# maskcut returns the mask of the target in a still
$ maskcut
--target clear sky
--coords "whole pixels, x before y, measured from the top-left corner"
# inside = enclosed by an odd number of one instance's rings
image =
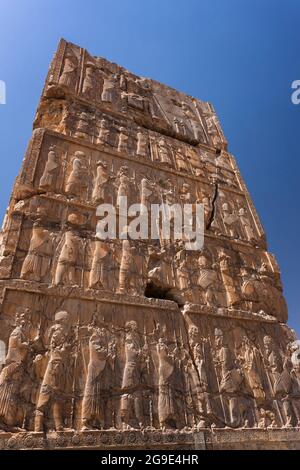
[[[285,294],[289,307],[289,324],[300,334],[300,292],[299,277],[300,259],[298,243],[300,238],[299,205],[299,161],[300,107],[291,103],[291,83],[300,78],[300,0],[75,0],[0,0],[0,79],[7,83],[7,105],[0,105],[0,130],[1,182],[0,214],[2,218],[6,208],[14,179],[19,170],[26,146],[31,134],[31,126],[48,67],[60,37],[86,48],[94,55],[103,56],[140,75],[151,77],[198,98],[214,104],[229,142],[229,149],[235,156],[266,231],[270,250],[275,254],[281,267]]]

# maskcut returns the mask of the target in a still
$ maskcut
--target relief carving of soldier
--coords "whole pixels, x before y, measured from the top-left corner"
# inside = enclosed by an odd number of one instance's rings
[[[47,161],[45,165],[44,171],[39,183],[40,188],[47,190],[54,190],[55,188],[55,184],[58,173],[59,167],[55,150],[55,146],[50,146],[47,158]]]
[[[241,236],[241,232],[240,221],[239,216],[232,211],[230,209],[229,204],[226,202],[222,204],[222,217],[224,225],[226,230],[226,234],[235,239],[242,238]]]
[[[291,360],[293,367],[293,371],[299,383],[300,383],[300,341],[298,340],[294,340],[289,346],[291,356]]]
[[[255,407],[255,421],[258,427],[265,427],[265,415],[270,412],[267,401],[267,397],[265,389],[265,377],[263,356],[254,343],[246,335],[242,339],[240,351],[238,358],[245,377],[245,381],[250,392],[254,399]]]
[[[102,102],[113,103],[115,96],[115,90],[117,82],[116,77],[115,75],[111,75],[107,77],[105,75],[103,78],[103,86],[102,91],[101,98]]]
[[[184,172],[189,172],[190,168],[189,169],[189,164],[187,159],[182,148],[180,147],[178,147],[175,151],[175,157],[178,170]]]
[[[77,274],[77,270],[79,250],[79,240],[72,231],[67,231],[65,234],[65,239],[60,252],[56,269],[55,274],[54,284],[59,285],[65,283],[71,285],[78,285]]]
[[[190,274],[189,269],[189,263],[187,254],[186,250],[182,249],[176,253],[174,260],[174,264],[176,271],[176,275],[178,287],[179,289],[184,291],[188,290],[191,286]]]
[[[110,143],[109,138],[110,140],[110,129],[108,121],[104,118],[100,120],[100,127],[99,134],[97,138],[97,143],[103,145],[109,145]]]
[[[108,397],[108,391],[107,377],[104,376],[108,374],[107,368],[111,368],[113,371],[115,356],[115,344],[110,338],[106,329],[95,324],[90,324],[89,329],[91,335],[89,339],[89,360],[82,404],[82,413],[81,418],[83,431],[96,428],[104,429],[106,422],[106,404]]]
[[[190,385],[190,391],[193,401],[193,405],[196,410],[197,424],[197,428],[203,428],[210,424],[213,419],[213,408],[209,392],[208,367],[207,340],[199,335],[199,330],[197,326],[191,325],[189,328],[188,333],[190,349],[194,358],[192,361],[188,353],[187,368]]]
[[[299,383],[293,372],[293,366],[289,356],[283,357],[275,346],[274,341],[270,336],[266,335],[263,340],[265,351],[265,367],[266,365],[269,380],[269,384],[274,400],[275,410],[279,416],[282,426],[287,428],[291,427],[295,424],[299,425],[300,421],[300,388]],[[280,404],[282,404],[282,411],[280,405]]]
[[[161,138],[158,143],[157,146],[158,156],[159,162],[165,165],[169,166],[173,166],[172,158],[170,155],[170,150],[168,146],[163,138]]]
[[[143,133],[141,128],[138,128],[137,136],[137,147],[136,154],[139,156],[143,157],[147,157],[148,155],[149,142],[147,136]]]
[[[136,321],[128,321],[125,326],[126,331],[125,342],[125,364],[123,373],[122,386],[123,394],[121,398],[120,412],[124,430],[125,429],[136,428],[143,428],[144,425],[142,395],[142,377],[146,370],[146,362],[148,358],[148,353],[147,348],[142,347],[137,325]]]
[[[31,238],[28,252],[23,263],[20,275],[21,279],[27,279],[37,281],[44,281],[49,272],[52,260],[53,245],[51,236],[48,230],[45,229],[36,222],[33,226]]]
[[[98,162],[97,160],[97,173],[94,182],[93,190],[92,195],[92,201],[95,203],[104,203],[106,199],[109,182],[111,178],[107,169],[107,163],[103,161],[99,160]]]
[[[198,272],[197,285],[200,289],[202,300],[205,303],[209,306],[213,306],[217,304],[216,290],[217,274],[215,268],[208,255],[204,252],[202,252],[199,257],[197,261]]]
[[[174,429],[178,428],[179,420],[176,404],[175,392],[178,387],[176,379],[176,366],[175,364],[177,357],[176,347],[172,352],[167,343],[166,338],[160,337],[156,347],[159,362],[158,375],[158,415],[160,428],[163,430],[170,429]]]
[[[240,270],[240,275],[242,279],[241,287],[241,291],[243,299],[246,303],[247,308],[255,312],[263,312],[276,317],[281,321],[285,321],[287,317],[287,309],[285,301],[282,294],[282,288],[276,282],[274,274],[267,263],[263,262],[260,267],[259,267],[254,270],[244,265]]]
[[[85,74],[82,86],[82,93],[83,95],[88,97],[89,98],[94,98],[95,96],[95,91],[97,84],[97,69],[93,63],[91,62],[87,62],[85,72]]]
[[[62,73],[59,79],[59,84],[66,87],[73,88],[74,88],[76,83],[77,67],[78,62],[76,57],[72,54],[68,52],[65,58],[65,59]]]
[[[89,278],[89,287],[98,289],[100,288],[107,289],[112,286],[112,282],[111,275],[114,263],[112,250],[113,246],[100,240],[96,240],[93,254],[93,258],[92,265]]]
[[[226,291],[227,305],[230,308],[234,308],[241,300],[240,295],[235,284],[235,275],[231,257],[222,249],[221,249],[218,255],[219,265],[222,279],[225,290]]]
[[[85,196],[88,185],[88,179],[87,170],[85,164],[84,165],[85,156],[84,152],[76,151],[74,155],[74,158],[72,162],[72,169],[67,179],[66,184],[65,191],[69,196],[74,197],[79,197],[83,198]]]
[[[120,127],[119,131],[118,142],[118,146],[117,148],[118,152],[126,153],[127,152],[128,144],[129,137],[127,132],[125,128],[124,127]]]
[[[226,421],[227,414],[225,410],[227,408],[229,416],[228,425],[234,428],[241,427],[247,425],[246,421],[244,418],[240,405],[242,396],[244,376],[241,370],[237,365],[235,356],[229,347],[225,343],[223,331],[217,327],[214,334],[215,338],[216,355],[215,362],[219,385],[220,398],[223,406]],[[226,400],[227,406],[225,406],[224,400]]]
[[[8,349],[3,368],[0,374],[0,429],[7,431],[21,431],[23,427],[25,408],[25,404],[27,400],[26,393],[26,377],[29,373],[27,361],[31,347],[29,339],[29,323],[28,310],[17,312],[15,318],[15,327],[11,333],[8,342]]]
[[[156,192],[156,184],[148,179],[145,175],[142,178],[139,186],[140,194],[141,212],[145,211],[144,207],[145,209],[146,207],[149,212],[150,208],[150,201],[152,197]]]
[[[198,120],[196,115],[188,104],[184,102],[182,102],[182,110],[185,117],[188,121],[190,125],[193,135],[193,137],[197,143],[202,142],[202,143],[206,143],[207,141],[203,127],[202,123]]]
[[[71,390],[72,378],[70,368],[70,361],[72,357],[74,344],[74,334],[71,327],[69,314],[65,311],[60,311],[55,314],[55,323],[49,330],[46,341],[47,355],[48,361],[37,400],[35,422],[35,432],[43,432],[45,428],[45,420],[51,416],[53,419],[55,431],[60,431],[64,430],[64,410],[66,407],[66,403],[71,397]],[[35,362],[40,361],[42,357],[36,356]]]
[[[119,209],[122,204],[122,201],[121,203],[123,197],[127,197],[129,202],[133,190],[133,186],[135,182],[134,178],[129,177],[129,170],[127,166],[122,166],[118,171],[115,183],[114,183],[117,190],[117,197],[116,204]]]
[[[74,134],[74,137],[82,138],[91,141],[92,137],[93,130],[93,117],[90,113],[82,112],[81,112],[79,116],[78,122],[76,126],[76,130]]]
[[[143,274],[144,272],[144,263],[145,261],[142,248],[137,242],[133,247],[128,239],[122,241],[122,248],[120,262],[119,278],[119,282],[118,293],[128,293],[132,295],[137,295],[142,293],[145,283]]]
[[[246,209],[242,207],[241,207],[238,212],[239,220],[244,233],[244,238],[249,241],[252,241],[256,239],[253,228],[249,219],[247,216]]]

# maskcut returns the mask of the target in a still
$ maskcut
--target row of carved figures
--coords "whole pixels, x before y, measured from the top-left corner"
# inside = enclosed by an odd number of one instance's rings
[[[178,204],[192,204],[195,208],[197,204],[203,204],[205,227],[208,227],[217,234],[224,234],[232,238],[245,240],[251,242],[257,240],[256,227],[248,210],[246,200],[240,201],[238,207],[233,197],[229,202],[224,198],[219,198],[215,203],[214,217],[211,221],[213,209],[213,197],[202,190],[195,193],[190,183],[184,182],[178,189],[170,179],[166,179],[163,183],[157,183],[145,175],[141,175],[141,180],[137,181],[136,175],[130,175],[129,168],[125,165],[121,166],[116,174],[108,169],[108,163],[99,159],[97,163],[97,173],[94,178],[90,197],[93,204],[100,204],[105,203],[114,204],[116,208],[120,207],[121,198],[126,197],[129,204],[136,203],[142,204],[149,209],[151,204],[165,204],[169,205]],[[72,168],[66,179],[63,190],[68,197],[86,200],[87,195],[90,184],[86,161],[86,155],[80,151],[76,151],[72,163]],[[49,151],[48,158],[39,185],[41,189],[54,192],[58,190],[56,186],[57,176],[60,170],[60,166],[54,149]]]
[[[102,114],[89,113],[85,111],[69,109],[63,112],[60,122],[53,129],[76,138],[83,139],[94,144],[116,149],[120,153],[143,159],[149,159],[165,168],[172,168],[184,173],[205,177],[206,163],[210,168],[208,174],[212,171],[213,167],[218,167],[220,172],[225,171],[233,173],[233,169],[227,153],[222,151],[217,155],[196,147],[184,145],[175,140],[171,141],[162,135],[155,135],[150,133],[145,129],[141,127],[129,128]],[[232,173],[229,178],[234,179]],[[233,180],[230,184],[234,184]]]
[[[71,230],[65,232],[64,236],[57,241],[55,234],[36,223],[33,227],[29,248],[21,268],[20,279],[47,282],[51,282],[55,285],[79,286],[94,289],[105,289],[133,295],[144,295],[146,284],[150,282],[164,291],[176,290],[189,296],[189,301],[213,306],[241,307],[241,302],[248,303],[241,309],[256,311],[253,306],[282,320],[285,314],[285,308],[280,281],[269,265],[263,260],[255,267],[248,267],[242,261],[237,262],[222,248],[214,256],[207,250],[199,252],[185,250],[183,243],[171,244],[166,243],[162,246],[126,239],[122,241],[91,241],[83,238]],[[219,292],[225,292],[227,300],[222,302],[218,296]]]
[[[0,421],[2,430],[18,431],[34,427],[34,431],[41,432],[52,427],[58,431],[75,427],[84,430],[120,427],[124,429],[137,428],[181,429],[188,427],[228,426],[233,428],[246,427],[285,427],[300,426],[300,379],[299,342],[293,342],[284,354],[269,335],[264,336],[262,351],[245,335],[238,347],[231,347],[221,329],[215,328],[212,341],[199,335],[199,328],[192,324],[188,330],[188,347],[184,346],[183,338],[170,340],[166,328],[157,324],[151,334],[140,334],[136,320],[128,321],[122,331],[122,351],[118,340],[119,331],[94,319],[88,327],[73,327],[70,322],[70,315],[65,311],[58,311],[55,316],[55,321],[48,331],[45,346],[39,335],[31,342],[28,332],[28,312],[16,314],[16,325],[9,338],[7,355],[0,377]],[[82,328],[88,332],[88,362],[85,370],[77,368]],[[121,381],[117,386],[114,380],[121,359],[122,364]],[[81,394],[75,386],[85,380]],[[118,410],[111,402],[118,397]],[[215,391],[212,384],[215,379],[217,385]],[[80,411],[75,405],[80,402]]]
[[[159,94],[154,97],[149,80],[142,78],[131,78],[122,73],[114,73],[106,74],[89,59],[86,65],[82,79],[82,87],[80,91],[83,96],[89,100],[96,100],[110,106],[114,105],[121,110],[125,112],[130,108],[138,114],[142,112],[148,115],[154,121],[164,121],[167,126],[172,128],[174,132],[183,137],[187,137],[197,143],[211,143],[216,146],[221,146],[225,139],[218,120],[216,116],[206,104],[198,102],[194,100],[189,104],[184,101],[178,102],[173,108],[170,114],[166,107],[163,113],[162,110],[165,107],[163,99],[161,102]],[[74,90],[78,79],[78,60],[75,55],[69,52],[65,58],[64,64],[61,75],[59,79],[59,85]]]
[[[97,169],[96,174],[93,178],[93,183],[92,202],[103,202],[104,198],[103,192],[111,185],[117,188],[119,180],[123,181],[127,188],[128,196],[139,188],[141,192],[142,177],[147,180],[146,174],[140,177],[140,184],[136,179],[136,174],[130,176],[128,167],[123,164],[116,174],[113,168],[109,171],[107,162],[103,160],[98,160],[96,164]],[[90,184],[90,179],[88,169],[88,160],[86,154],[80,150],[74,152],[70,165],[70,170],[63,189],[69,196],[85,198],[87,189]],[[57,154],[55,146],[50,146],[44,169],[39,182],[39,188],[49,191],[55,191],[58,177],[62,169],[62,164]],[[234,179],[233,174],[227,169],[222,168],[218,165],[213,168],[213,172],[205,172],[199,157],[196,162],[191,163],[198,166],[198,174],[207,179],[210,175],[213,181],[222,180]],[[159,142],[157,155],[160,162],[164,164],[172,166],[172,154],[162,138]],[[189,160],[181,148],[175,152],[178,170],[189,173]],[[137,155],[141,155],[141,147],[138,143]],[[153,193],[154,182],[149,179],[148,184],[152,185],[152,191]],[[221,162],[221,157],[218,157],[217,163]],[[227,171],[225,176],[220,173]],[[190,187],[190,183],[184,183]],[[201,196],[197,195],[198,200]],[[112,202],[111,200],[105,202]]]

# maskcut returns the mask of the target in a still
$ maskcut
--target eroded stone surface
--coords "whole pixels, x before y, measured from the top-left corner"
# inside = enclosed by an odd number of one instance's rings
[[[85,447],[186,448],[253,448],[279,442],[290,431],[294,448],[299,447],[300,389],[299,348],[293,331],[286,326],[287,313],[277,261],[267,250],[264,232],[233,156],[227,151],[227,143],[212,106],[151,80],[138,77],[120,67],[62,40],[51,65],[34,123],[35,128],[14,187],[1,234],[0,283],[1,315],[0,339],[5,346],[6,356],[0,375],[0,446],[7,448]],[[190,252],[179,241],[119,240],[100,241],[96,237],[97,207],[101,202],[118,206],[121,195],[126,195],[131,203],[203,203],[206,227],[204,249]]]

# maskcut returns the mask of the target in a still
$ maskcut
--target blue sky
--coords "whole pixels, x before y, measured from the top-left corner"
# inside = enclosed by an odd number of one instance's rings
[[[300,78],[300,36],[299,32],[300,0],[86,0],[0,0],[0,80],[5,80],[7,87],[7,105],[0,105],[0,130],[1,182],[0,214],[2,218],[6,208],[14,179],[19,170],[26,146],[31,134],[31,126],[50,61],[61,37],[87,48],[92,54],[103,56],[124,66],[135,73],[156,79],[196,97],[213,103],[229,142],[229,149],[235,156],[266,231],[270,250],[275,254],[281,267],[285,293],[289,307],[289,323],[300,335],[299,234],[299,137],[300,107],[291,103],[291,82]]]

